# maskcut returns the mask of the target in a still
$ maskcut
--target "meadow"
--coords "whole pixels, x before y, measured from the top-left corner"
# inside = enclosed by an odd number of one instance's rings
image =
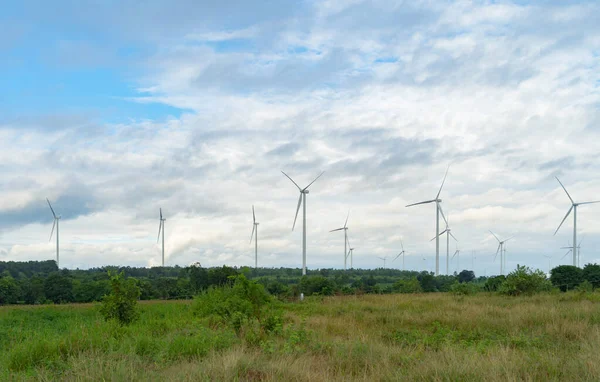
[[[159,301],[141,302],[141,318],[130,326],[120,326],[101,317],[96,304],[79,304],[44,306],[0,306],[0,380],[82,381],[219,380],[257,381],[261,380],[318,381],[365,380],[374,381],[417,380],[440,381],[508,381],[521,380],[542,381],[561,380],[600,381],[600,300],[598,294],[570,292],[565,294],[540,294],[532,296],[510,297],[484,293],[460,297],[446,293],[311,297],[302,302],[282,302],[279,307],[284,311],[282,327],[272,333],[259,335],[250,329],[235,330],[208,318],[196,315],[193,301]]]

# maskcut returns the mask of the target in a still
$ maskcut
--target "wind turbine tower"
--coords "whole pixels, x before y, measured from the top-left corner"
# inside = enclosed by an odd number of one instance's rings
[[[496,239],[499,244],[494,258],[494,262],[498,254],[499,252],[500,254],[500,275],[504,275],[505,268],[504,270],[505,265],[506,250],[505,245],[506,247],[506,242],[513,238],[515,236],[512,236],[506,239],[501,241],[492,231],[489,231]]]
[[[435,202],[436,206],[436,255],[435,276],[439,275],[439,225],[440,203],[443,201],[439,197],[445,181],[446,177],[448,173],[449,167],[448,167],[444,177],[440,188],[437,194],[435,199],[420,202],[411,204],[405,207],[409,207],[418,205],[431,203]]]
[[[53,215],[54,219],[53,225],[49,241],[51,240],[53,235],[54,229],[56,226],[56,263],[58,268],[60,269],[59,262],[59,222],[61,218],[61,216],[56,214],[49,201],[47,197],[46,199],[48,204],[50,208]]]
[[[345,222],[343,227],[329,231],[330,233],[333,232],[343,230],[344,232],[344,270],[347,270],[347,263],[348,251],[347,247],[348,241],[347,233],[348,229],[347,224],[349,216],[349,211]]]
[[[302,276],[306,275],[306,196],[309,192],[308,188],[319,178],[323,175],[323,172],[304,188],[300,188],[296,182],[289,176],[285,172],[281,171],[298,189],[300,193],[300,196],[298,202],[297,209],[292,229],[293,232],[295,225],[300,207],[302,204],[303,208],[303,222],[302,245]]]
[[[449,239],[451,235],[453,239],[458,242],[458,241],[455,237],[451,232],[451,228],[449,226],[449,217],[447,220],[443,212],[441,205],[439,207],[440,214],[441,213],[446,225],[446,229],[442,232],[432,239],[429,241],[432,241],[445,233],[446,235],[447,243],[446,248],[447,252],[446,261],[446,275],[449,275],[449,264],[450,260],[449,251]]]
[[[383,257],[377,257],[382,260],[383,260],[383,269],[385,269],[385,267],[387,256]]]
[[[157,244],[160,240],[161,236],[161,231],[162,233],[162,267],[166,266],[165,265],[165,258],[164,253],[165,255],[164,248],[164,223],[166,220],[163,216],[162,212],[162,208],[159,208],[160,217],[159,218],[159,229],[158,233]]]
[[[401,241],[401,245],[402,251],[392,260],[394,261],[399,257],[402,255],[403,257],[402,267],[402,271],[406,270],[405,269],[405,249],[404,249],[402,240],[399,241]]]
[[[577,266],[577,249],[576,245],[577,241],[577,207],[581,205],[588,204],[592,204],[599,203],[600,201],[593,201],[576,203],[572,198],[560,180],[556,177],[557,180],[569,198],[572,204],[570,208],[553,235],[557,235],[556,234],[564,222],[572,211],[574,216],[573,221],[574,224],[573,229],[573,245],[572,249],[573,255],[573,266]]]
[[[257,232],[259,223],[256,220],[254,206],[252,206],[253,220],[253,228],[250,240],[250,244],[251,243],[253,238],[255,239],[255,268],[257,268],[257,250],[258,234]]]

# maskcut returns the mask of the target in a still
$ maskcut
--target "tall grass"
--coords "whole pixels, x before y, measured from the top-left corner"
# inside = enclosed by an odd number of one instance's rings
[[[597,295],[574,293],[565,295],[539,295],[528,297],[507,297],[483,294],[459,297],[448,294],[347,296],[343,297],[309,298],[302,303],[284,303],[285,317],[283,330],[276,334],[264,334],[256,338],[250,329],[238,332],[195,315],[191,305],[185,302],[160,302],[143,304],[139,321],[125,328],[104,321],[93,305],[0,308],[0,380],[278,380],[334,381],[349,380],[429,380],[438,381],[561,380],[600,381],[600,306]]]

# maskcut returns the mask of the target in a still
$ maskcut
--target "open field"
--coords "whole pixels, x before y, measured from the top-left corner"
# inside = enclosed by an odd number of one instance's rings
[[[600,304],[596,295],[563,294],[513,298],[484,294],[462,297],[438,293],[418,295],[377,295],[313,298],[301,303],[284,303],[285,325],[279,333],[256,337],[251,331],[236,334],[232,329],[195,316],[192,301],[143,302],[141,319],[127,328],[103,321],[94,305],[0,307],[0,380],[255,380],[308,380],[313,381],[354,380],[563,380],[600,381]]]

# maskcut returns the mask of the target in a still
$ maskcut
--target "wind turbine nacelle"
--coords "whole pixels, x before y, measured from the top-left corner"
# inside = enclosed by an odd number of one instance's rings
[[[309,194],[309,190],[304,190],[303,193],[305,194]]]

